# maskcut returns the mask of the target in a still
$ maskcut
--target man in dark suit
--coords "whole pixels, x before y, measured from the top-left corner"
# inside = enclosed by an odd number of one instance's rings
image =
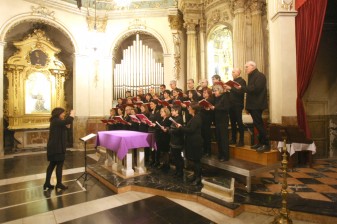
[[[229,111],[231,125],[231,129],[232,133],[231,134],[232,138],[231,139],[230,144],[234,144],[238,147],[240,147],[244,146],[244,126],[242,118],[242,111],[244,107],[244,93],[243,89],[241,89],[232,88],[230,91],[230,99],[231,105]],[[245,88],[246,86],[246,81],[240,76],[241,72],[242,71],[238,68],[234,68],[232,71],[232,75],[235,82],[239,83],[241,86],[241,88]],[[237,144],[236,144],[237,136],[237,128],[238,126],[239,136],[239,140]]]
[[[245,71],[248,76],[248,84],[246,87],[242,86],[240,88],[247,94],[246,101],[246,109],[250,114],[253,120],[253,125],[258,131],[258,138],[259,142],[251,147],[252,149],[256,149],[257,152],[262,152],[270,150],[269,140],[267,139],[266,130],[263,121],[262,116],[263,110],[267,109],[268,105],[267,104],[267,92],[266,79],[265,75],[258,70],[256,66],[256,63],[252,61],[248,61],[245,65]]]

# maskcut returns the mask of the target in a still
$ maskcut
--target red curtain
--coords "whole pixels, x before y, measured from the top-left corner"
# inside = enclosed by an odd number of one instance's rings
[[[327,4],[327,0],[306,0],[301,6],[298,10],[298,14],[295,19],[296,33],[296,42],[297,64],[297,99],[296,103],[297,113],[297,119],[299,127],[305,131],[307,137],[310,138],[311,134],[308,126],[306,116],[302,99],[304,94],[307,89],[311,79],[316,59],[323,25],[326,9]]]
[[[295,9],[297,10],[307,1],[305,0],[296,0],[295,5]]]

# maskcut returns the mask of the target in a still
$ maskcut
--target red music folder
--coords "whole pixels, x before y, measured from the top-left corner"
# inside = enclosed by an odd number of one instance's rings
[[[143,114],[136,114],[136,116],[141,122],[146,124],[150,126],[151,126],[155,125]]]
[[[164,106],[169,106],[169,103],[167,101],[163,100],[158,100],[159,103]]]
[[[211,103],[204,99],[199,101],[199,106],[201,106],[207,108],[213,106]]]
[[[139,123],[140,123],[140,121],[137,117],[136,115],[129,115],[132,121],[132,122]]]
[[[114,116],[113,118],[116,122],[126,125],[130,125],[130,123],[126,121],[121,117],[123,116]]]
[[[241,85],[237,82],[230,80],[225,83],[225,84],[233,88],[233,87],[236,88],[240,86]]]
[[[115,120],[111,119],[102,119],[101,122],[105,124],[110,123],[115,123]]]

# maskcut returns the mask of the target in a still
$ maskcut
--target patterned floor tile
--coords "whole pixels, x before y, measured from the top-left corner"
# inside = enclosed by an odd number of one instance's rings
[[[297,194],[301,197],[307,199],[311,199],[330,202],[333,200],[331,200],[322,194],[315,192],[298,192]]]
[[[299,181],[305,184],[322,184],[321,182],[314,178],[297,178]]]
[[[295,172],[291,172],[287,174],[290,174],[288,175],[294,178],[310,178],[312,177],[308,175],[305,173]]]
[[[322,192],[325,193],[337,193],[337,189],[334,188],[329,186],[330,185],[320,184],[307,184],[307,186],[317,192],[322,193]]]
[[[337,179],[333,178],[331,178],[325,177],[327,178],[318,178],[316,179],[322,183],[330,185],[337,185]]]

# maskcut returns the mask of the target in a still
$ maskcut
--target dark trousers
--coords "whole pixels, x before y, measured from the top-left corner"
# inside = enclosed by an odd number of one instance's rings
[[[240,142],[244,142],[244,125],[242,119],[242,107],[240,106],[234,106],[230,108],[229,113],[231,125],[232,133],[232,139],[235,143],[237,139],[237,129],[239,132],[239,136],[240,134],[239,141]]]
[[[202,125],[201,134],[203,138],[203,154],[211,154],[211,120],[209,119],[204,119]]]
[[[253,120],[253,124],[254,126],[258,131],[258,137],[259,143],[265,145],[269,145],[269,142],[267,138],[266,131],[264,127],[263,119],[262,118],[262,114],[263,110],[249,110],[248,112],[250,113]]]
[[[200,159],[196,159],[191,161],[193,161],[193,164],[194,176],[197,180],[201,180],[201,178],[202,168]]]
[[[218,147],[218,151],[219,155],[218,154],[219,159],[224,158],[225,160],[229,160],[229,146],[228,131],[228,127],[229,121],[228,114],[224,114],[222,118],[222,122],[217,122],[217,118],[215,121],[216,123],[216,135]]]
[[[176,166],[176,173],[178,174],[182,174],[183,172],[184,161],[181,155],[182,149],[180,148],[171,148],[171,153],[174,165]]]
[[[46,173],[46,177],[45,184],[50,184],[50,178],[51,180],[52,173],[56,165],[56,174],[57,184],[62,184],[62,173],[64,161],[50,161],[49,166],[47,168]]]

